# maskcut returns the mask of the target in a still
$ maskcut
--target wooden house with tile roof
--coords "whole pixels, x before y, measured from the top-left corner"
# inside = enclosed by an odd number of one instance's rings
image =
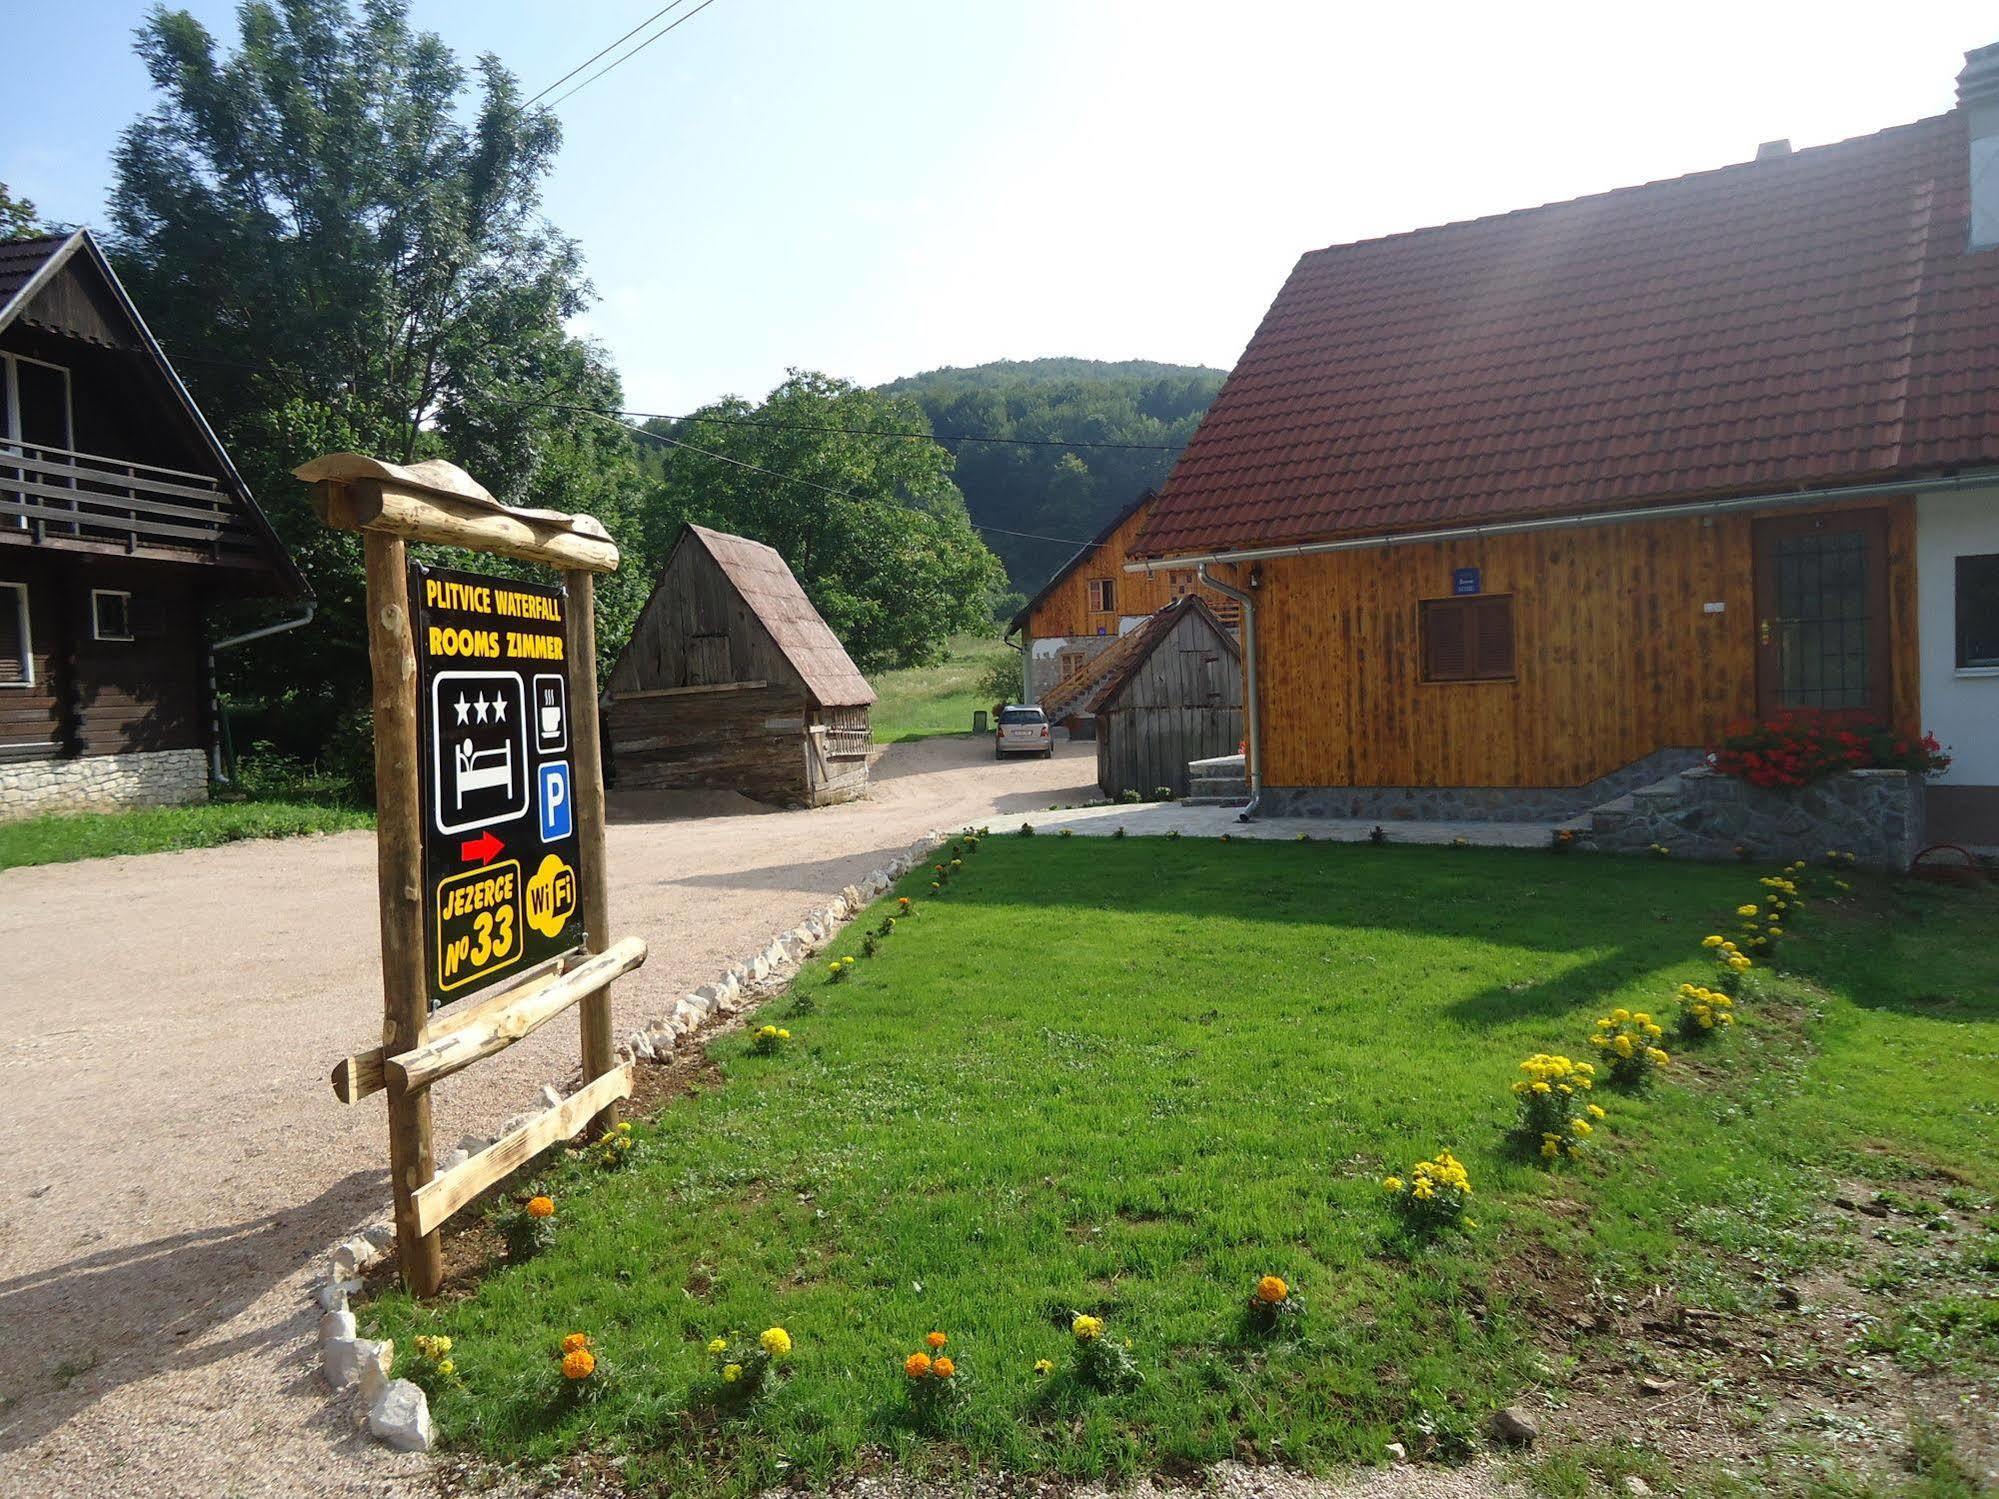
[[[0,816],[197,800],[206,795],[218,728],[213,690],[214,608],[249,598],[309,607],[310,590],[88,231],[0,242]]]
[[[610,771],[620,789],[707,788],[731,790],[779,805],[821,805],[858,798],[866,792],[871,744],[869,709],[876,695],[810,602],[780,554],[763,543],[691,524],[684,526],[626,645],[609,675],[604,696]]]
[[[1129,545],[1133,576],[1202,568],[1250,596],[1244,631],[1254,809],[1358,817],[1571,815],[1691,767],[1732,723],[1794,715],[1881,725],[1907,740],[1932,729],[1956,759],[1924,792],[1930,838],[1999,846],[1999,46],[1968,54],[1951,111],[1853,140],[1797,150],[1773,141],[1745,163],[1550,205],[1310,252],[1298,262]]]

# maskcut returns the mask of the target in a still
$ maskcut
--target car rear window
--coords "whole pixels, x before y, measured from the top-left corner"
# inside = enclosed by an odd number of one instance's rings
[[[1038,724],[1045,722],[1045,717],[1040,709],[1016,709],[1014,710],[1004,710],[1000,713],[998,722],[1003,725]]]

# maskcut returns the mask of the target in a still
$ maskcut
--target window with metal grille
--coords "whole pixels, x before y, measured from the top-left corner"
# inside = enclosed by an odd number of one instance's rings
[[[1999,554],[1960,556],[1956,560],[1956,666],[1960,669],[1999,668]]]
[[[1432,682],[1498,680],[1515,676],[1514,626],[1511,595],[1483,595],[1473,597],[1427,600],[1420,603],[1420,630],[1424,680]]]
[[[34,683],[27,589],[26,583],[0,582],[0,687],[29,687]]]
[[[1093,613],[1111,613],[1116,608],[1114,579],[1104,578],[1087,580],[1088,610]]]

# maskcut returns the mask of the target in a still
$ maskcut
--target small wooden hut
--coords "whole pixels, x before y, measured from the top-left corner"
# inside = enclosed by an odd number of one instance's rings
[[[1096,718],[1099,788],[1115,799],[1132,789],[1148,796],[1162,786],[1183,797],[1190,789],[1189,761],[1236,753],[1243,735],[1244,680],[1240,651],[1233,636],[1203,599],[1189,593],[1152,615],[1103,658],[1111,663],[1089,695],[1088,707]]]
[[[702,787],[733,790],[758,800],[787,805],[821,805],[858,798],[866,791],[871,738],[868,711],[876,696],[810,602],[780,554],[763,543],[689,524],[683,528],[624,650],[609,675],[605,696],[606,738],[617,786],[634,789]]]

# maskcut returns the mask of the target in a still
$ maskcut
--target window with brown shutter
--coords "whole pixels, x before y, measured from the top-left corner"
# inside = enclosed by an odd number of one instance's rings
[[[1515,649],[1511,595],[1482,595],[1422,601],[1419,605],[1423,679],[1430,682],[1507,680],[1515,676]]]
[[[27,587],[24,583],[0,582],[0,687],[14,686],[25,687],[33,685],[32,646],[30,636]]]
[[[1115,597],[1114,580],[1105,578],[1088,580],[1087,587],[1089,613],[1107,613],[1115,610]]]

